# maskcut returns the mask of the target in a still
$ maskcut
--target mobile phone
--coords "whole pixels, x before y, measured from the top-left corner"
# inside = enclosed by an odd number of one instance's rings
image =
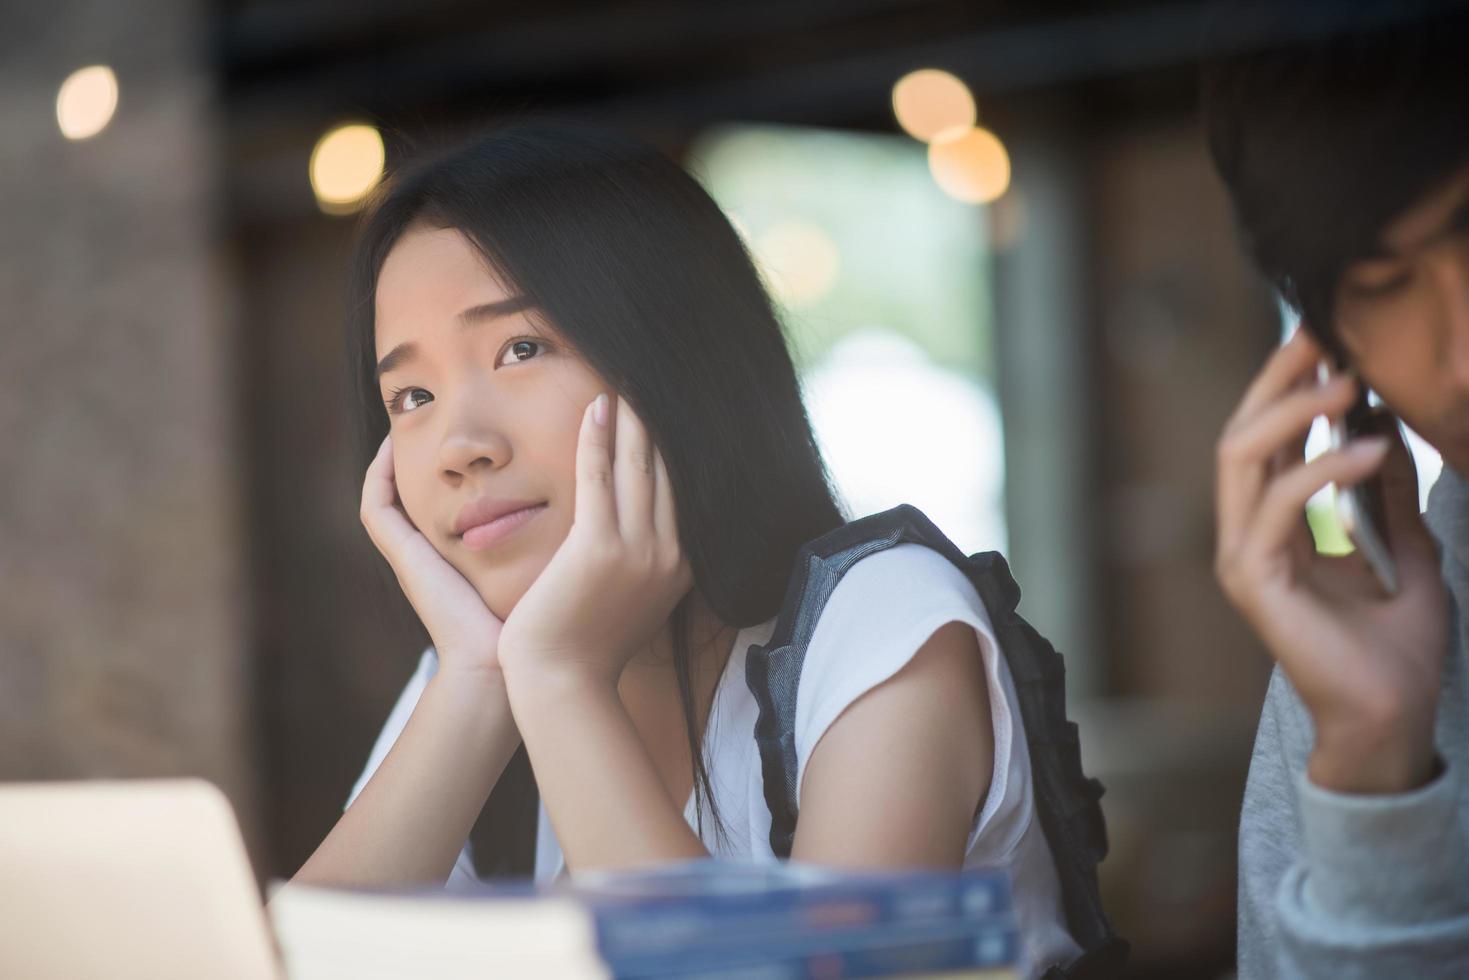
[[[1348,536],[1388,595],[1396,595],[1398,588],[1396,565],[1389,547],[1381,478],[1374,476],[1350,486],[1333,485],[1336,513]],[[1330,424],[1330,448],[1338,451],[1360,436],[1385,434],[1395,438],[1396,419],[1371,407],[1365,387],[1360,389],[1357,399],[1344,415]],[[1323,360],[1318,373],[1323,383],[1332,377],[1333,369]]]

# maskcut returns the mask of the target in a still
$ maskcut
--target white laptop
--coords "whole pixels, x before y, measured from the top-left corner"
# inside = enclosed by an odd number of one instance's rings
[[[221,791],[203,779],[0,784],[0,977],[34,980],[143,980],[276,980],[282,975],[257,889],[232,809]]]

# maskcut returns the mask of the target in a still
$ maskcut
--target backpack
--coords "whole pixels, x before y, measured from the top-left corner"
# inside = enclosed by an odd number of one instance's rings
[[[1099,800],[1104,787],[1081,771],[1078,727],[1065,717],[1064,660],[1051,644],[1015,612],[1021,595],[1003,557],[995,551],[966,556],[921,512],[909,504],[853,521],[806,543],[801,549],[769,642],[749,647],[745,679],[759,707],[755,735],[760,756],[765,798],[772,817],[770,843],[777,857],[789,859],[795,832],[797,759],[794,737],[797,691],[805,653],[821,611],[842,576],[861,558],[902,543],[918,543],[938,552],[962,570],[983,600],[1014,682],[1029,753],[1037,814],[1057,867],[1067,928],[1084,952],[1072,964],[1051,967],[1045,977],[1075,979],[1114,976],[1124,965],[1130,945],[1115,933],[1102,908],[1096,868],[1109,849]]]

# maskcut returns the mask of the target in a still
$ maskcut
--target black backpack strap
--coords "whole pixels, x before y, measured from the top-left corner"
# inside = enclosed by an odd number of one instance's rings
[[[765,799],[772,816],[770,843],[777,858],[790,858],[795,829],[798,763],[794,738],[797,690],[805,653],[821,610],[845,572],[861,558],[902,542],[909,526],[901,521],[878,521],[891,511],[841,526],[804,545],[798,553],[796,565],[771,637],[764,645],[752,644],[747,652],[746,681],[759,706],[755,736],[761,759]]]
[[[984,602],[1015,685],[1029,752],[1038,817],[1056,863],[1068,927],[1084,954],[1055,976],[1082,978],[1114,976],[1125,961],[1129,945],[1115,934],[1102,909],[1096,870],[1108,847],[1100,803],[1103,787],[1081,771],[1078,728],[1065,717],[1064,664],[1060,653],[1016,613],[1021,592],[998,552],[966,556],[920,512],[909,504],[900,506],[844,525],[802,546],[771,639],[747,651],[746,680],[760,710],[754,732],[761,760],[765,798],[772,817],[770,843],[776,856],[789,859],[795,833],[797,761],[794,740],[796,697],[805,653],[821,611],[843,575],[861,558],[902,543],[917,543],[934,549],[965,572]]]
[[[1016,611],[1021,593],[1002,555],[991,551],[968,558],[969,576],[984,602],[1014,682],[1028,745],[1038,816],[1056,862],[1068,928],[1083,950],[1083,955],[1053,976],[1076,978],[1117,976],[1128,958],[1129,944],[1115,933],[1103,910],[1096,869],[1109,850],[1100,799],[1105,790],[1099,780],[1085,776],[1081,765],[1079,729],[1066,717],[1065,672],[1063,656]]]

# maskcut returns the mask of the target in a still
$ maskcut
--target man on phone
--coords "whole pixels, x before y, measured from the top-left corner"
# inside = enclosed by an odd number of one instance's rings
[[[1469,539],[1469,151],[1469,22],[1461,6],[1437,5],[1332,30],[1310,31],[1299,6],[1289,26],[1298,42],[1223,59],[1205,69],[1206,116],[1211,149],[1258,265],[1303,318],[1303,328],[1270,358],[1244,395],[1217,444],[1218,579],[1278,663],[1263,707],[1240,827],[1239,973],[1240,977],[1469,977]],[[1378,480],[1397,591],[1390,594],[1360,555],[1333,558],[1316,554],[1303,514],[1307,499],[1330,483],[1344,486]],[[1365,386],[1440,452],[1446,465],[1421,519],[1413,464],[1394,426],[1304,462],[1303,442],[1314,417],[1342,417]],[[1340,369],[1332,381],[1317,381],[1323,359]],[[1316,6],[1318,14],[1340,16],[1352,6]]]

